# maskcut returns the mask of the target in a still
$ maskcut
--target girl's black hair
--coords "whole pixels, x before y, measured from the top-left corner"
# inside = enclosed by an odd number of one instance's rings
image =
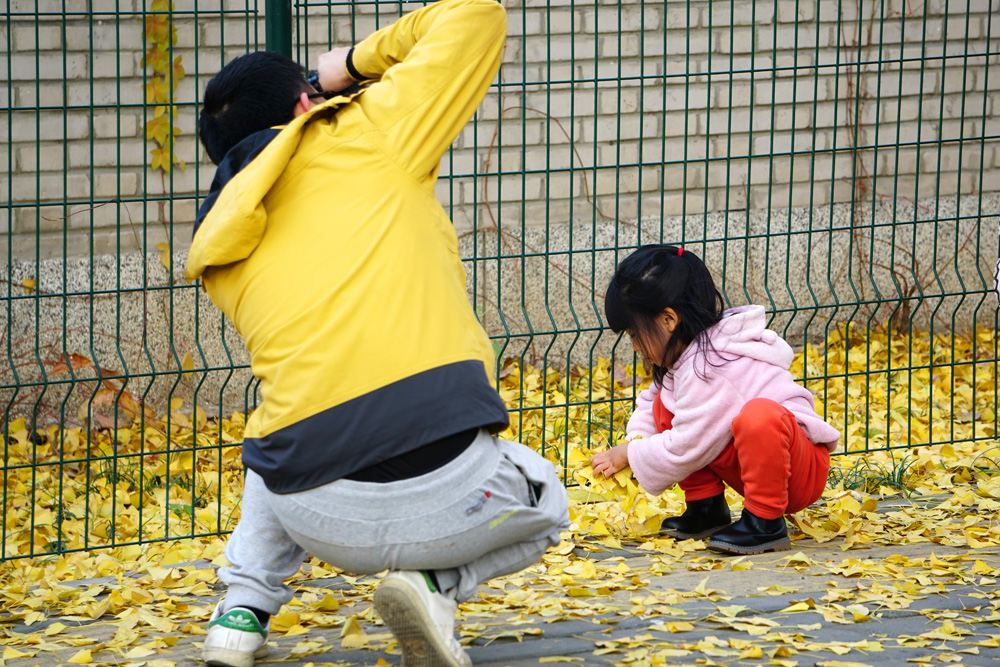
[[[641,247],[620,263],[607,289],[605,304],[605,314],[610,327],[616,334],[625,331],[643,341],[655,342],[660,333],[655,321],[665,308],[672,308],[679,315],[679,322],[670,339],[660,363],[653,367],[654,379],[660,384],[669,369],[666,360],[679,357],[678,349],[704,337],[704,332],[722,319],[724,301],[704,263],[694,253],[670,245],[654,244]]]

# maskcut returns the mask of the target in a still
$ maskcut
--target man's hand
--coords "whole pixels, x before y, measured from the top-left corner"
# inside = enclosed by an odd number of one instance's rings
[[[319,55],[317,63],[317,71],[319,75],[319,82],[323,90],[337,92],[345,89],[355,82],[349,75],[346,64],[346,60],[351,47],[337,47],[328,52]]]
[[[627,451],[628,443],[623,443],[605,451],[595,454],[591,459],[592,467],[595,473],[602,472],[606,478],[611,476],[623,469],[628,465]]]

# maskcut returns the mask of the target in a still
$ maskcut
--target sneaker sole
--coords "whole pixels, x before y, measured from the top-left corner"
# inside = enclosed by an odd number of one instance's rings
[[[453,657],[447,645],[442,641],[427,615],[417,593],[404,583],[386,579],[374,592],[373,601],[376,610],[399,643],[403,655],[402,664],[408,667],[467,667]]]
[[[268,653],[268,646],[265,644],[250,655],[245,652],[218,648],[203,650],[202,659],[205,663],[211,667],[252,667],[255,660],[267,657]]]
[[[706,546],[707,548],[724,553],[740,555],[751,555],[788,550],[791,548],[791,540],[786,537],[781,539],[755,546],[747,547],[716,541],[709,541]]]
[[[695,540],[701,540],[732,525],[732,522],[721,526],[714,527],[696,534],[685,533],[674,530],[661,531],[660,534],[671,537],[678,540],[686,540],[690,539]]]

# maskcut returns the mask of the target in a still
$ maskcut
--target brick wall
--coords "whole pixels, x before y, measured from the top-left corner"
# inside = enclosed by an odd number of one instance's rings
[[[824,335],[833,321],[883,322],[901,313],[916,326],[958,328],[995,321],[994,303],[984,296],[996,259],[1000,171],[1000,0],[840,2],[751,1],[677,3],[509,1],[509,39],[498,83],[443,161],[437,193],[459,229],[472,300],[489,332],[505,343],[503,354],[568,363],[614,353],[616,337],[602,329],[600,296],[623,246],[658,240],[682,242],[706,257],[730,303],[761,302],[774,314],[773,326],[795,344]],[[187,164],[166,176],[152,171],[145,127],[154,110],[143,103],[143,0],[8,0],[9,13],[0,27],[0,107],[0,280],[6,281],[5,321],[0,324],[16,379],[0,371],[0,405],[31,407],[38,396],[67,411],[64,389],[86,401],[94,383],[46,386],[46,369],[68,351],[129,377],[129,390],[153,400],[184,395],[221,413],[252,403],[256,385],[246,370],[243,346],[206,298],[180,276],[198,202],[215,172],[196,142],[198,94],[223,62],[263,44],[262,2],[176,2],[177,54],[187,72],[178,89],[178,154]],[[300,62],[307,62],[329,45],[351,43],[398,16],[399,4],[313,7],[297,23]]]
[[[492,220],[514,227],[565,223],[584,212],[629,220],[713,211],[818,206],[854,200],[917,199],[999,189],[1000,149],[996,117],[1000,103],[1000,18],[1000,0],[833,3],[803,1],[655,4],[632,1],[586,5],[553,0],[549,2],[509,2],[509,38],[499,83],[444,162],[438,192],[463,231]],[[0,159],[7,166],[0,180],[0,237],[18,259],[149,249],[162,240],[185,248],[198,199],[214,172],[196,142],[195,123],[199,90],[224,61],[262,43],[263,20],[248,3],[219,2],[176,2],[177,45],[187,75],[178,89],[178,153],[188,166],[165,177],[148,169],[150,143],[143,132],[153,110],[143,104],[143,1],[11,0],[0,70],[11,74],[0,92],[7,110],[0,138]],[[297,23],[302,60],[313,58],[325,45],[347,43],[396,18],[398,5],[314,8]]]

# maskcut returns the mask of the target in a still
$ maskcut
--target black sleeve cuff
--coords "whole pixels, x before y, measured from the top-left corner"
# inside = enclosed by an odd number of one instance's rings
[[[362,81],[366,78],[355,68],[353,61],[354,48],[352,47],[348,53],[345,62],[348,74],[356,81]]]

